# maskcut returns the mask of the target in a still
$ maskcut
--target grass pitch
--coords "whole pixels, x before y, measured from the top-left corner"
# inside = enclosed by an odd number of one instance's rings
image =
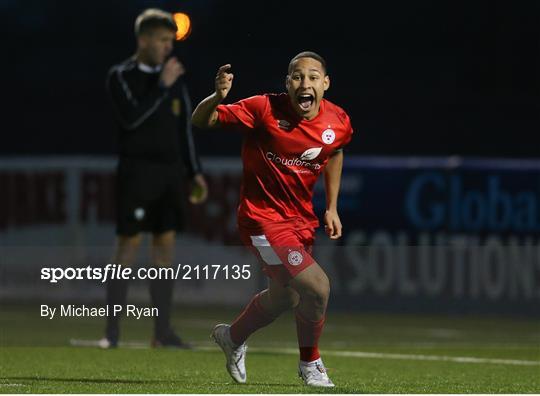
[[[539,320],[430,316],[416,316],[330,313],[321,343],[322,355],[336,389],[316,389],[303,386],[297,375],[297,359],[295,329],[292,315],[285,315],[250,338],[247,358],[248,384],[235,384],[225,371],[223,354],[208,338],[214,324],[231,321],[237,310],[182,308],[174,313],[174,326],[186,340],[191,341],[199,348],[191,351],[148,348],[153,323],[149,319],[125,320],[122,324],[122,339],[127,345],[114,350],[71,346],[70,340],[96,340],[101,337],[104,323],[102,319],[80,318],[56,318],[52,320],[39,317],[39,305],[0,305],[0,393],[540,393],[540,324]]]

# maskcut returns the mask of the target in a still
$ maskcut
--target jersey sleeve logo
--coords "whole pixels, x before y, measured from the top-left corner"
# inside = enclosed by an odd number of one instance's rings
[[[171,110],[173,114],[177,117],[180,115],[181,111],[181,104],[179,99],[177,98],[176,98],[172,100],[171,106]]]
[[[305,161],[309,161],[315,159],[320,153],[322,149],[322,147],[317,147],[319,148],[311,148],[305,151],[304,152],[300,157],[300,160]]]
[[[336,136],[334,130],[333,130],[329,128],[323,131],[321,136],[323,143],[328,144],[332,144],[334,141]]]

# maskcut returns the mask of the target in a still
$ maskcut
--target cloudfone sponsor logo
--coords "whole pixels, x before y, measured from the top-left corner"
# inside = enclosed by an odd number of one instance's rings
[[[298,157],[286,159],[270,151],[266,153],[266,158],[274,163],[279,164],[286,166],[293,166],[304,167],[309,168],[314,170],[318,170],[321,168],[321,164],[308,162],[314,159],[321,153],[322,147],[312,148],[307,150]]]

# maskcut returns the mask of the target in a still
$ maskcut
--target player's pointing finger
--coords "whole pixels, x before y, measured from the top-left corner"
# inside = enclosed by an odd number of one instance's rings
[[[218,74],[221,74],[227,72],[230,68],[231,70],[231,64],[226,64],[221,66],[220,66],[218,70]]]

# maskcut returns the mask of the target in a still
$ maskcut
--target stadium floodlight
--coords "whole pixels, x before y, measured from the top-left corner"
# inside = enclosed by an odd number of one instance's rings
[[[182,41],[186,40],[189,36],[191,32],[191,21],[188,15],[184,13],[174,13],[173,16],[175,23],[177,27],[176,38],[177,41]]]

